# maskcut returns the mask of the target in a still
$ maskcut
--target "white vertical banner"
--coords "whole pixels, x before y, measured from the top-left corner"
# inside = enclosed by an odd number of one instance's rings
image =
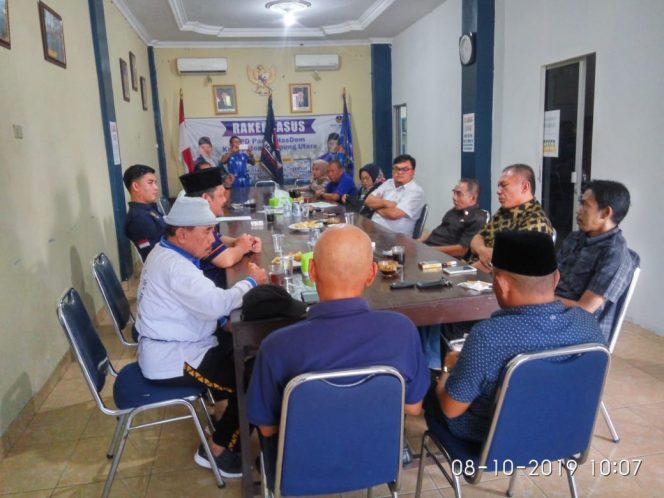
[[[475,113],[469,113],[467,114],[463,114],[462,137],[462,152],[474,152],[475,130]]]
[[[117,123],[113,121],[109,122],[110,135],[112,143],[113,161],[114,165],[120,165],[121,161],[119,141],[119,137],[117,127]]]
[[[545,111],[544,122],[543,151],[543,157],[553,157],[557,158],[559,155],[559,144],[560,122],[560,110],[554,110],[550,111]]]

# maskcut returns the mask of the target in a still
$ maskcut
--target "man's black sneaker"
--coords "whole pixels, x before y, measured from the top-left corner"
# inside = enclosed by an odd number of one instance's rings
[[[219,456],[213,457],[221,475],[226,478],[238,478],[242,477],[242,466],[240,454],[226,450],[224,450]],[[195,463],[202,467],[210,469],[211,467],[202,444],[201,444],[194,456]]]

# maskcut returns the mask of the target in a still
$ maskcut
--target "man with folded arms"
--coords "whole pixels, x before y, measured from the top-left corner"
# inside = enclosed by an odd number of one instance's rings
[[[470,244],[472,254],[468,261],[482,271],[489,272],[492,252],[496,233],[503,231],[530,231],[543,232],[552,235],[553,229],[550,222],[540,204],[534,197],[535,187],[535,177],[532,168],[524,164],[513,164],[503,169],[498,183],[497,194],[501,206],[491,219],[478,234],[473,237]]]
[[[129,207],[124,228],[126,235],[137,248],[143,261],[159,241],[164,232],[165,225],[162,215],[158,210],[156,203],[158,199],[159,190],[154,169],[146,165],[136,164],[129,167],[123,175],[123,181],[130,195]]]
[[[421,401],[429,385],[429,377],[416,328],[408,318],[396,312],[370,310],[366,301],[361,297],[364,291],[375,279],[377,267],[373,259],[370,239],[362,230],[349,224],[326,229],[316,244],[313,258],[309,264],[309,276],[316,285],[321,302],[309,308],[306,320],[275,331],[263,341],[256,359],[248,392],[247,408],[249,421],[259,427],[264,443],[268,480],[273,481],[277,437],[283,389],[293,377],[306,372],[383,365],[393,366],[402,374],[406,382],[405,404],[407,414],[420,414]]]
[[[561,279],[556,289],[556,295],[566,306],[578,306],[596,315],[604,337],[608,340],[616,317],[617,308],[616,304],[629,287],[635,268],[639,266],[639,257],[635,253],[631,254],[619,225],[628,212],[630,204],[630,193],[622,183],[605,180],[594,180],[585,185],[577,212],[577,222],[580,230],[572,233],[566,238],[558,254],[558,267],[561,275]]]
[[[199,198],[179,197],[164,220],[166,224],[165,234],[145,262],[137,294],[138,308],[136,327],[139,333],[139,365],[144,376],[157,384],[176,386],[190,386],[203,385],[225,395],[230,401],[221,419],[215,423],[215,431],[210,445],[221,474],[229,478],[241,476],[241,462],[239,452],[239,427],[231,334],[220,327],[220,323],[232,310],[241,306],[242,298],[250,289],[267,281],[265,272],[252,263],[248,263],[248,276],[227,290],[219,288],[200,271],[200,259],[209,254],[214,239],[213,231],[217,221],[206,200]],[[195,456],[195,462],[208,469],[210,465],[201,446]]]
[[[325,192],[316,191],[316,195],[327,201],[340,202],[342,197],[347,194],[353,196],[357,194],[357,188],[354,183],[353,178],[346,172],[344,168],[338,160],[333,160],[329,162],[327,170],[329,181],[325,187]]]
[[[404,234],[408,236],[412,236],[415,225],[425,204],[424,190],[414,181],[416,163],[416,159],[407,154],[396,156],[393,162],[392,173],[393,177],[385,182],[365,198],[365,205],[370,209],[375,211],[372,219],[375,223],[395,232]]]
[[[501,310],[494,312],[490,319],[475,324],[466,340],[461,353],[449,352],[445,356],[443,373],[437,385],[430,390],[425,399],[425,414],[428,426],[434,433],[448,429],[457,437],[481,443],[487,436],[493,414],[496,394],[504,368],[511,359],[521,353],[542,351],[583,343],[605,343],[596,321],[591,314],[577,307],[567,308],[555,298],[554,291],[559,279],[553,241],[549,235],[535,232],[500,232],[496,234],[492,257],[493,273],[493,290]]]
[[[201,259],[201,268],[204,274],[214,282],[217,287],[226,288],[226,274],[225,269],[235,265],[249,252],[260,253],[262,246],[260,238],[247,234],[243,234],[236,238],[220,234],[216,226],[213,232],[214,239],[210,253]],[[215,216],[222,216],[223,208],[227,201],[226,190],[224,185],[225,179],[223,173],[220,168],[211,168],[179,176],[181,183],[188,197],[201,197],[207,201],[210,209]]]

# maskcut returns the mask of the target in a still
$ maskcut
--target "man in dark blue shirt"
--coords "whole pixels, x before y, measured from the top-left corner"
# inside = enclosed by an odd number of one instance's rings
[[[605,342],[594,317],[578,307],[568,308],[554,298],[554,290],[559,278],[552,239],[548,234],[526,231],[496,233],[492,259],[494,292],[501,309],[493,313],[490,319],[480,322],[473,327],[460,353],[447,352],[443,373],[436,387],[429,392],[425,401],[427,425],[435,433],[439,424],[445,424],[457,437],[471,441],[483,442],[487,435],[493,413],[495,398],[502,372],[509,361],[520,353],[542,351],[576,344]]]
[[[156,203],[159,191],[154,169],[144,165],[136,164],[129,167],[123,175],[123,181],[130,195],[129,208],[125,222],[125,234],[137,248],[144,262],[149,253],[159,241],[165,230],[165,225],[162,215],[157,209]]]
[[[391,365],[402,374],[406,382],[405,401],[407,414],[420,414],[422,399],[429,386],[429,376],[416,328],[408,318],[396,312],[370,310],[366,301],[361,296],[365,288],[373,283],[377,269],[372,257],[371,241],[367,235],[355,226],[343,225],[325,231],[316,244],[314,256],[309,265],[309,276],[316,284],[320,302],[309,309],[306,320],[273,332],[261,345],[254,367],[248,393],[247,409],[249,421],[258,427],[263,438],[278,434],[283,389],[292,378],[306,372],[380,365]],[[272,470],[269,463],[265,470]]]
[[[577,222],[580,230],[572,233],[566,238],[558,254],[558,266],[561,278],[556,289],[556,296],[567,306],[578,306],[594,314],[597,318],[604,337],[608,340],[617,314],[616,304],[629,287],[635,268],[639,266],[639,256],[630,251],[618,225],[627,214],[630,204],[630,193],[622,183],[604,180],[594,180],[585,185],[577,212]]]
[[[328,166],[328,175],[330,182],[326,185],[325,192],[321,196],[324,200],[336,202],[340,202],[342,197],[347,194],[351,196],[357,195],[357,188],[351,176],[345,170],[339,161],[333,159]]]

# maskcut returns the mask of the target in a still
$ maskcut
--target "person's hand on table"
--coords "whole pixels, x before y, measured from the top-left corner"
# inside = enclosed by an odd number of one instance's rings
[[[238,248],[242,250],[242,252],[246,254],[246,253],[251,252],[253,243],[252,236],[245,233],[236,238],[233,246]]]
[[[481,266],[478,265],[477,268],[483,271],[487,272],[491,272],[491,264],[493,249],[489,247],[485,247],[478,252],[479,262]]]
[[[252,241],[251,248],[251,252],[256,253],[260,253],[262,250],[262,240],[258,237],[253,236],[249,235]]]
[[[259,285],[266,284],[268,279],[265,270],[259,267],[253,262],[248,262],[248,276],[253,278]]]

